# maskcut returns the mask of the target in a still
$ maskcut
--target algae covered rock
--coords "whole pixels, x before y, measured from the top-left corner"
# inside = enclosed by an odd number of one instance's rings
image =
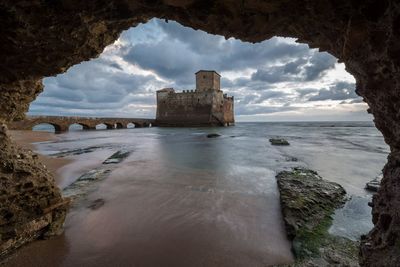
[[[379,189],[381,184],[382,176],[383,175],[381,175],[366,183],[365,189],[370,191],[377,192]]]
[[[272,146],[273,145],[282,146],[286,146],[290,145],[288,141],[286,139],[282,138],[270,138],[269,140]]]
[[[116,164],[122,162],[125,158],[129,156],[131,152],[129,151],[125,151],[121,150],[116,152],[104,161],[103,164]]]
[[[311,230],[315,228],[327,218],[338,207],[345,203],[345,198],[346,192],[339,184],[323,180],[315,171],[299,168],[295,168],[291,171],[283,171],[276,176],[281,196],[282,209],[289,237],[293,238],[297,236],[302,228],[306,228]]]
[[[293,251],[296,257],[296,261],[295,266],[330,266],[334,265],[341,266],[358,266],[357,259],[357,249],[358,243],[345,238],[329,235],[328,230],[332,221],[332,215],[334,211],[345,203],[346,192],[339,184],[322,179],[317,172],[311,170],[300,168],[295,168],[290,171],[282,171],[276,176],[280,195],[282,212],[288,236],[292,241]]]

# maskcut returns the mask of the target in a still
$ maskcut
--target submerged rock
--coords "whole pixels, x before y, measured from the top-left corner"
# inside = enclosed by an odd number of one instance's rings
[[[88,208],[93,209],[91,210],[95,210],[99,208],[105,204],[105,203],[104,199],[98,198],[100,199],[97,199],[91,202],[89,206],[88,204]]]
[[[286,159],[285,160],[289,162],[296,162],[299,160],[295,157],[289,156],[284,158]]]
[[[281,204],[282,212],[288,236],[292,241],[293,249],[296,259],[294,266],[358,266],[358,243],[345,238],[329,235],[328,230],[332,221],[332,215],[336,209],[345,203],[346,192],[339,184],[327,181],[323,179],[314,171],[301,168],[295,168],[291,171],[282,171],[276,176],[280,193]]]
[[[215,133],[210,133],[212,134],[207,134],[207,138],[216,138],[222,135]]]
[[[112,170],[104,169],[94,169],[96,170],[91,170],[85,173],[78,178],[77,181],[97,180],[102,178]]]
[[[101,149],[106,147],[108,146],[90,146],[92,147],[81,148],[65,151],[60,152],[49,155],[51,156],[58,157],[58,158],[75,155],[79,155],[87,153],[90,153],[98,149]]]
[[[269,140],[272,146],[273,145],[278,145],[285,146],[290,145],[288,141],[282,138],[273,138],[269,139]]]
[[[369,182],[366,183],[365,189],[370,191],[377,192],[379,190],[381,182],[382,177],[380,176],[379,176],[375,178]]]
[[[114,164],[119,163],[123,160],[130,155],[130,151],[123,151],[121,150],[116,152],[104,161],[103,164]]]
[[[110,169],[104,169],[101,168],[97,169],[91,170],[83,174],[74,182],[65,188],[64,187],[63,193],[62,191],[64,197],[69,197],[73,200],[75,200],[88,193],[89,189],[93,186],[93,182],[98,181],[105,179],[109,175],[112,170]]]

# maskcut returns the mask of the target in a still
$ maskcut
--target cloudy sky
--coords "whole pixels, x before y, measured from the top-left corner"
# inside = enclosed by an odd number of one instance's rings
[[[343,64],[337,63],[337,59],[325,52],[320,53],[304,44],[297,44],[294,39],[275,37],[262,43],[252,44],[209,34],[184,27],[174,22],[154,19],[149,22],[123,32],[116,42],[106,48],[99,58],[73,66],[64,74],[44,79],[45,90],[31,105],[29,113],[33,115],[69,115],[86,116],[155,117],[156,106],[155,91],[165,87],[173,87],[178,90],[195,89],[195,72],[200,69],[214,69],[222,75],[221,86],[226,93],[235,96],[235,115],[237,121],[281,121],[304,120],[372,120],[366,112],[367,106],[354,92],[355,82],[354,78],[346,72]]]

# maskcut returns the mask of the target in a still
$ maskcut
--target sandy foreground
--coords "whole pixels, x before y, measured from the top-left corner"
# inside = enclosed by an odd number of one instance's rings
[[[52,133],[48,132],[40,131],[23,131],[11,130],[10,133],[13,140],[18,144],[24,148],[32,150],[37,152],[35,143],[50,141],[54,141],[58,139],[56,135]],[[73,161],[73,160],[65,158],[55,158],[46,156],[38,153],[39,159],[45,164],[48,169],[54,176],[56,180],[58,185],[60,181],[60,169]]]
[[[48,240],[33,242],[23,247],[7,259],[6,266],[39,266],[43,267],[58,266],[222,266],[267,266],[292,262],[293,258],[282,222],[279,199],[275,193],[264,196],[239,193],[233,190],[204,191],[204,188],[214,188],[216,180],[221,182],[226,181],[209,170],[180,168],[170,164],[165,165],[164,159],[169,157],[164,154],[160,147],[154,150],[150,139],[139,153],[134,153],[114,170],[108,178],[94,186],[96,190],[90,192],[81,200],[79,205],[70,209],[65,224],[65,230],[63,234]],[[41,155],[41,159],[55,175],[58,184],[61,188],[69,180],[64,177],[79,177],[81,173],[96,168],[115,151],[105,149],[89,154],[82,154],[69,159],[52,158]],[[35,150],[35,142],[55,141],[62,138],[54,134],[45,132],[13,131],[12,136],[15,141],[25,147]],[[91,204],[100,202],[102,206],[93,209]]]

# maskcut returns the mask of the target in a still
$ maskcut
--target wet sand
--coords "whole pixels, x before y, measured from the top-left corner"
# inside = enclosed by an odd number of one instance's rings
[[[10,133],[13,140],[18,144],[24,148],[32,150],[38,152],[35,143],[41,142],[54,141],[58,140],[57,136],[53,133],[41,131],[23,131],[11,130]],[[61,180],[62,174],[61,169],[65,166],[72,162],[73,160],[65,158],[59,158],[51,157],[38,153],[39,158],[46,166],[50,172],[52,172],[55,177],[56,183],[59,184]]]
[[[166,151],[153,150],[151,142],[144,142],[147,150],[132,155],[115,169],[107,179],[98,183],[97,189],[81,200],[79,205],[70,210],[66,220],[64,235],[48,240],[34,242],[19,250],[7,260],[6,266],[186,266],[267,266],[292,262],[293,258],[281,216],[278,193],[260,194],[242,190],[243,177],[235,177],[233,185],[231,176],[207,169],[188,169],[164,163]],[[75,157],[75,161],[63,167],[75,166],[79,169],[84,158],[103,158],[114,152],[105,150]],[[104,205],[96,209],[90,208],[90,204],[97,199],[103,199]],[[43,157],[44,162],[49,157]]]
[[[76,209],[71,210],[67,218],[64,235],[50,240],[35,242],[21,250],[13,257],[8,266],[266,266],[291,262],[293,258],[290,251],[290,246],[280,225],[276,225],[277,218],[281,219],[277,196],[263,197],[238,193],[207,190],[207,182],[194,186],[189,186],[182,182],[183,176],[169,184],[165,184],[154,178],[149,181],[143,177],[162,177],[162,170],[150,167],[146,162],[136,163],[136,175],[142,178],[131,179],[132,169],[128,166],[117,170],[103,182],[95,193],[89,195],[87,201]],[[96,199],[104,199],[105,205],[94,210],[87,206]],[[202,173],[206,180],[212,180],[211,174]],[[191,176],[198,176],[200,173],[192,173]]]

